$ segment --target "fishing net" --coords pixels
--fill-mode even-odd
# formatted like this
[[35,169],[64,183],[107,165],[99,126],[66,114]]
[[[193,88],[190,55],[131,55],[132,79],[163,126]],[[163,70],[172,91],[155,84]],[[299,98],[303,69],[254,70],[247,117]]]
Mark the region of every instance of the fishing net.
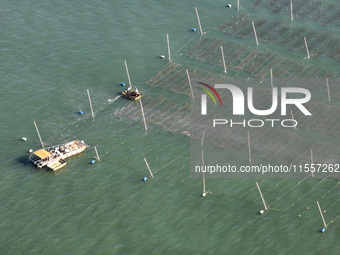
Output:
[[[323,63],[331,65],[340,59],[339,39],[326,31],[311,31],[299,26],[291,26],[279,19],[275,21],[255,17],[243,12],[239,13],[217,28],[215,33],[193,38],[178,51],[178,59],[166,65],[143,84],[141,91],[143,108],[147,125],[154,125],[172,133],[190,135],[191,140],[200,141],[202,137],[202,129],[195,120],[190,119],[192,96],[187,73],[187,69],[193,85],[199,82],[239,84],[240,79],[256,78],[260,82],[240,84],[244,88],[251,85],[256,91],[254,101],[258,102],[257,109],[268,109],[268,96],[271,91],[270,70],[272,70],[275,87],[284,86],[285,81],[280,78],[290,78],[290,84],[306,85],[313,95],[313,100],[308,104],[308,108],[313,114],[313,118],[308,118],[292,107],[287,109],[288,115],[299,122],[299,127],[288,132],[281,132],[269,128],[251,129],[233,128],[226,132],[221,128],[217,128],[216,132],[206,135],[205,143],[213,145],[224,150],[233,150],[247,159],[248,149],[247,131],[249,131],[253,158],[270,162],[311,163],[313,151],[313,161],[329,163],[340,162],[338,145],[335,138],[339,136],[340,124],[340,111],[339,107],[340,91],[335,88],[339,82],[337,69],[325,70]],[[266,201],[270,209],[314,219],[319,216],[316,206],[316,201],[320,202],[328,224],[335,222],[340,216],[337,210],[340,200],[336,195],[339,182],[333,175],[318,179],[311,176],[305,176],[301,179],[286,178],[274,179],[257,179]],[[153,174],[158,178],[167,179],[171,178],[180,183],[188,181],[189,173],[187,168],[189,152],[185,147],[178,157],[169,159],[167,163],[158,164],[153,152],[163,153],[176,147],[176,142],[168,141],[155,147],[150,143],[145,143],[143,155],[136,155],[125,165],[145,174],[145,170],[140,167],[142,157],[148,158],[154,170]],[[207,179],[207,188],[211,193],[233,196],[257,204],[262,208],[261,201],[256,185],[248,179]],[[294,1],[294,13],[298,19],[310,19],[322,25],[338,25],[339,10],[333,4],[324,4],[320,1]],[[128,128],[139,124],[136,136],[144,133],[140,102],[126,101],[123,106],[115,109],[111,117],[126,121]],[[285,13],[289,16],[289,1],[272,1],[256,0],[249,6],[252,10],[265,7],[275,14]],[[126,138],[123,130],[115,133],[116,136],[122,135],[122,142],[102,153],[103,157],[128,144],[133,148],[139,145],[132,143],[132,138]],[[325,62],[309,61],[305,59],[306,54],[303,36],[307,38],[312,58],[327,56]],[[267,47],[256,47],[251,20],[254,20],[259,40]],[[226,92],[220,92],[223,103],[232,101],[231,95]],[[96,114],[107,109],[115,101],[109,101],[100,106]],[[199,100],[201,91],[193,87],[194,100]],[[329,78],[330,95],[331,101],[329,101],[325,77]],[[227,74],[223,73],[224,68],[222,58],[224,58],[227,66]],[[120,159],[114,159],[112,164],[119,163]],[[197,181],[197,189],[201,186],[201,182]],[[225,53],[222,57],[221,45]],[[75,126],[83,120],[71,124]],[[285,54],[289,51],[297,54]]]

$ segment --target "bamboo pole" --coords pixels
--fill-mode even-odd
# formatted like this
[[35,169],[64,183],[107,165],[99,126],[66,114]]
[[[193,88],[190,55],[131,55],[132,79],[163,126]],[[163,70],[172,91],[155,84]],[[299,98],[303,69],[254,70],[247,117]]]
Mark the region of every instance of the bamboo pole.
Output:
[[100,159],[96,146],[94,146],[94,147],[96,154],[98,160],[100,161]]
[[310,59],[310,56],[307,42],[306,37],[304,37],[305,45],[307,53],[307,58]]
[[[313,164],[313,160],[314,162],[313,157],[313,151],[312,148],[310,152],[311,154],[311,164]],[[314,176],[314,172],[313,171],[311,175],[312,175],[313,178]]]
[[145,157],[144,156],[144,160],[149,171],[152,178],[154,177],[152,172],[147,161]]
[[252,24],[255,37],[256,41],[256,44],[259,45],[259,44],[258,40],[255,26],[254,21],[252,21]]
[[294,18],[293,17],[293,5],[292,0],[290,0],[290,12],[291,16],[291,20],[292,22]]
[[[290,110],[292,119],[295,120],[292,110]],[[296,126],[293,127],[296,129]]]
[[169,34],[167,34],[167,41],[168,53],[168,57],[170,63],[171,61],[170,46],[169,41]]
[[87,88],[87,92],[90,105],[92,117],[94,118],[94,114],[92,104],[89,90]]
[[201,36],[202,34],[203,36],[203,33],[200,20],[198,12],[197,7],[195,7],[196,14],[199,26]]
[[204,130],[201,142],[201,147],[203,147],[204,140],[205,136],[205,130],[206,132],[205,128]]
[[265,210],[268,210],[267,206],[261,191],[258,183],[256,182],[257,187],[261,197]]
[[270,69],[270,73],[271,83],[271,87],[274,87],[273,82],[273,74],[272,69]]
[[240,8],[240,4],[239,0],[237,0],[237,10],[241,9]]
[[194,95],[191,82],[188,69],[186,69],[186,72],[189,84],[191,92],[192,97],[194,100]]
[[132,87],[132,86],[129,73],[127,64],[126,60],[124,60],[126,71],[128,79],[129,85],[129,89],[128,87],[129,91]]
[[225,59],[222,45],[220,48],[221,48],[222,60],[223,60],[224,72],[225,74],[227,72],[226,67]]
[[143,108],[142,104],[142,100],[140,98],[139,102],[140,100],[140,104],[143,118],[145,129],[147,132],[147,126],[145,117]]
[[322,220],[323,220],[324,228],[327,228],[327,225],[324,218],[321,208],[318,201],[317,202],[318,207]]
[[44,148],[44,144],[41,138],[37,125],[35,121],[34,122],[34,123],[38,136],[42,147]]
[[329,86],[328,77],[326,77],[326,84],[328,96],[328,101],[332,101],[330,99],[330,90]]
[[203,148],[202,150],[202,171],[203,177],[202,175],[203,181],[203,191],[202,196],[204,197],[206,196],[206,192],[205,179],[204,161],[204,157]]
[[310,153],[311,151],[311,164],[313,164],[313,150],[311,149]]
[[248,144],[249,158],[249,162],[252,162],[251,155],[250,139],[250,134],[248,130],[247,132],[248,136]]

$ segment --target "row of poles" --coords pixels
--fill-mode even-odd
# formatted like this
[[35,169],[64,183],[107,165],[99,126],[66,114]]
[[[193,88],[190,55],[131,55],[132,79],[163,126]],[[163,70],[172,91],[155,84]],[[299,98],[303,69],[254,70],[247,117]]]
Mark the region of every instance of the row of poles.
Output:
[[[256,181],[256,185],[262,200],[265,210],[269,208],[266,203],[259,185]],[[132,85],[126,60],[124,60],[127,76],[129,84],[129,89],[132,89]],[[204,34],[201,24],[197,8],[196,6],[195,9],[201,36]],[[87,92],[90,106],[92,118],[94,118],[94,113],[90,93],[87,88]],[[249,162],[252,162],[251,154],[250,139],[250,134],[247,130],[248,142]],[[170,44],[169,39],[169,33],[166,36],[167,39],[168,57],[169,62],[171,62]],[[194,100],[194,95],[192,87],[189,72],[186,68],[186,72],[191,92],[192,97]],[[204,142],[205,130],[204,131],[201,142],[202,152],[202,165],[204,168],[204,153],[203,146]],[[325,229],[327,226],[321,208],[318,201],[317,202],[318,207]],[[145,131],[147,128],[142,102],[143,101],[139,100],[141,108],[142,115],[144,123]],[[220,48],[223,61],[224,73],[227,72],[224,54],[222,45]],[[37,126],[36,122],[34,120],[34,124],[42,147],[44,147],[44,144]],[[205,179],[205,175],[202,171],[203,177],[203,191],[202,196],[205,197],[207,193],[206,190]],[[252,23],[256,44],[259,45],[255,25],[253,20]],[[308,60],[310,57],[307,41],[305,36],[304,38],[307,55]],[[145,157],[144,158],[145,163],[149,171],[151,177],[154,177],[149,165]],[[328,94],[328,99],[330,102],[330,95],[328,79],[326,76],[326,83]],[[290,0],[291,14],[291,21],[293,21],[293,9],[292,0]],[[271,85],[273,88],[273,73],[271,68],[270,71]],[[94,146],[97,158],[100,162],[100,158],[96,146]],[[240,5],[239,0],[237,0],[237,8],[239,11]],[[311,162],[313,162],[313,152],[311,149]],[[261,215],[264,211],[262,210],[260,211]],[[292,111],[291,113],[293,119],[294,119]]]

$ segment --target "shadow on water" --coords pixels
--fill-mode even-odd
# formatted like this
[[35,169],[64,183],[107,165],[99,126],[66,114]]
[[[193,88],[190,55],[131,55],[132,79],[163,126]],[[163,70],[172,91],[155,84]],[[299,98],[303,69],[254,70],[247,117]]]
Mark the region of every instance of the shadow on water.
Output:
[[29,159],[29,155],[25,155],[27,156],[22,156],[16,159],[16,161],[20,163],[20,164],[25,166],[30,165],[31,165],[33,169],[33,166],[30,161]]
[[25,156],[22,156],[17,158],[16,160],[20,165],[24,166],[25,171],[29,171],[33,173],[42,173],[40,172],[55,174],[61,172],[62,170],[56,172],[52,171],[50,171],[47,167],[40,169],[36,168],[33,163],[29,160],[29,155]]

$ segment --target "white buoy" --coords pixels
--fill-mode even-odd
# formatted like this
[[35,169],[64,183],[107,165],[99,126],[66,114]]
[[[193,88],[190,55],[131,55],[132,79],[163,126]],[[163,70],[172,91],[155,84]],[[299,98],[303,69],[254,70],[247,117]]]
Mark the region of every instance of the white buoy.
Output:
[[32,153],[33,151],[33,149],[31,149],[27,152]]
[[265,211],[264,210],[260,210],[259,213],[260,215],[264,214]]
[[227,7],[230,8],[233,6],[231,4],[227,4]]
[[205,191],[203,194],[202,192],[202,197],[205,197],[206,195]]
[[23,141],[27,141],[27,138],[26,137],[22,137],[21,140]]
[[166,57],[163,55],[161,55],[160,58],[163,59]]

